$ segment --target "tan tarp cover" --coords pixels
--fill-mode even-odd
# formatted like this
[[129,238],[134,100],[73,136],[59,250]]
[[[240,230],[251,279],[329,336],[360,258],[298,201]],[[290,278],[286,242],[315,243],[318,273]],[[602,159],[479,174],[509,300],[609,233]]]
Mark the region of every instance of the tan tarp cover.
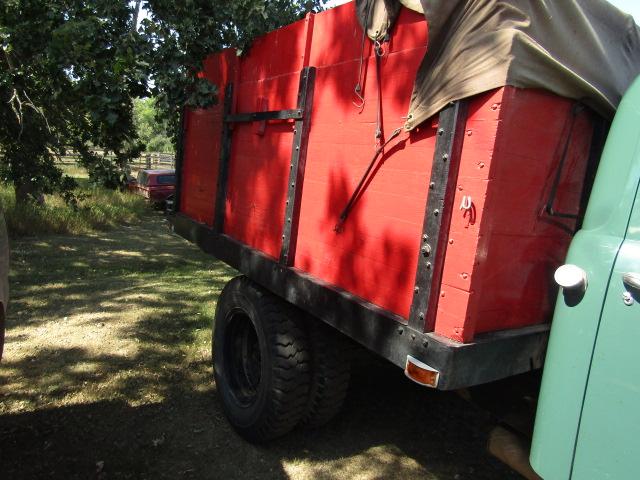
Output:
[[[402,0],[403,4],[424,12],[429,28],[429,43],[427,52],[417,74],[405,128],[410,130],[436,113],[450,102],[506,85],[524,88],[542,88],[562,96],[582,101],[607,118],[612,118],[623,94],[632,81],[640,72],[640,30],[631,16],[625,14],[604,0],[419,0]],[[398,12],[392,4],[399,0],[357,0],[357,6],[361,25],[368,19],[368,33],[378,32],[376,39],[393,24]]]
[[377,40],[382,41],[393,24],[402,6],[397,0],[372,0],[367,1],[356,1],[357,14],[362,26],[366,23],[368,24],[367,35],[373,40]]

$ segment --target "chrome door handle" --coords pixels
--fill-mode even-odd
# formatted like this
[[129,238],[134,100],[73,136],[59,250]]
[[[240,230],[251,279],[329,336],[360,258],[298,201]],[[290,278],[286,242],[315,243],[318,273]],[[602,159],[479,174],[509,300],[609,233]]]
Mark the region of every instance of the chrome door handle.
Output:
[[566,264],[561,266],[555,271],[554,278],[557,284],[566,291],[575,292],[580,292],[584,293],[587,287],[587,273],[581,268],[572,264]]
[[640,274],[631,272],[627,273],[626,273],[622,275],[623,283],[626,285],[637,291],[640,291]]

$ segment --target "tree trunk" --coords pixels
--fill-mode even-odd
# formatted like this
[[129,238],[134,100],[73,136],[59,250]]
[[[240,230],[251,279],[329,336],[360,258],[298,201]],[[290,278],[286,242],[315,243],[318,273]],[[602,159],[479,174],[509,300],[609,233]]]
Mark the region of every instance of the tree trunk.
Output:
[[24,183],[17,183],[14,185],[15,199],[17,205],[23,204],[29,201],[34,200],[39,204],[44,204],[44,196],[36,192],[31,182],[26,182]]
[[132,24],[131,31],[136,33],[138,24],[138,19],[140,14],[141,4],[141,0],[137,0],[135,6],[134,13],[132,21]]
[[15,196],[16,204],[24,204],[29,200],[31,191],[31,186],[22,182],[21,184],[15,184],[14,188],[15,192]]

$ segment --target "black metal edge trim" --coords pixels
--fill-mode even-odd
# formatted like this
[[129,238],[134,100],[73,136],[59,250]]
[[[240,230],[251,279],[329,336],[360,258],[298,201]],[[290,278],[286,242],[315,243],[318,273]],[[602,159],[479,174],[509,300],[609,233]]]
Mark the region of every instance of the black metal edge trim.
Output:
[[183,106],[180,112],[179,127],[179,132],[177,140],[175,162],[175,177],[176,181],[174,193],[174,200],[171,209],[175,212],[180,211],[180,203],[182,176],[182,172],[184,156],[184,138],[186,134],[186,127],[187,123],[186,114],[186,106]]
[[433,333],[425,333],[430,345],[425,358],[420,360],[441,372],[439,390],[453,390],[482,384],[539,369],[543,366],[549,334],[550,324],[538,325],[477,335],[472,343],[462,344]]
[[584,177],[580,201],[579,211],[575,229],[576,232],[581,229],[594,182],[600,159],[602,155],[611,124],[611,123],[595,112],[591,111],[591,117],[593,120],[593,130],[589,153],[587,166]]
[[467,114],[467,103],[462,100],[448,105],[440,112],[435,147],[420,245],[413,297],[409,318],[409,326],[420,331],[429,331],[433,330],[446,247],[453,205]]
[[473,343],[461,344],[432,333],[422,333],[403,324],[402,318],[355,296],[310,276],[294,268],[279,265],[277,260],[238,242],[225,235],[218,234],[212,229],[181,214],[168,217],[177,234],[195,243],[204,251],[215,256],[274,293],[304,311],[329,324],[369,349],[404,369],[408,354],[441,372],[438,389],[449,390],[467,387],[505,378],[541,367],[544,357],[549,328],[547,324],[515,330],[479,335]]
[[251,122],[256,121],[279,120],[287,120],[291,119],[298,120],[303,118],[304,114],[303,110],[299,108],[300,109],[256,112],[240,113],[225,115],[224,121],[230,123]]
[[293,265],[297,241],[297,237],[301,196],[305,169],[312,107],[313,103],[314,85],[316,71],[315,67],[306,67],[301,71],[297,103],[298,111],[303,112],[303,117],[295,122],[289,175],[282,236],[282,243],[280,257],[280,263],[287,265]]
[[[215,231],[221,233],[223,229],[226,202],[227,188],[229,165],[231,153],[232,131],[228,123],[224,122],[222,126],[222,134],[219,163],[218,177],[215,202],[214,211],[213,227]],[[223,110],[223,114],[226,119],[232,108],[234,86],[230,82],[225,89],[225,94]]]

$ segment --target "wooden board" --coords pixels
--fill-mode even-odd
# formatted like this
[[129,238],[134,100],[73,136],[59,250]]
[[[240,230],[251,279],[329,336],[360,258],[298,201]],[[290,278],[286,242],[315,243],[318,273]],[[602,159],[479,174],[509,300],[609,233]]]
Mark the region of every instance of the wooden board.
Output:
[[[236,239],[273,257],[278,257],[280,253],[289,168],[293,137],[293,121],[272,121],[238,124],[234,125],[224,226],[224,232]],[[240,76],[237,84],[236,95],[237,101],[236,112],[245,112],[290,109],[296,108],[300,72],[308,63],[309,44],[313,30],[313,16],[266,35],[257,40],[247,55],[240,59]]]
[[223,119],[223,110],[224,88],[236,78],[237,58],[235,50],[229,49],[210,57],[205,61],[204,70],[201,75],[207,78],[218,87],[218,93],[217,104],[205,110],[199,109],[186,109],[183,141],[184,151],[182,162],[180,209],[187,215],[199,222],[213,225],[214,211],[218,177]]
[[[553,271],[564,259],[576,221],[549,217],[544,211],[565,145],[570,142],[554,208],[561,212],[578,213],[581,190],[587,162],[592,129],[589,114],[585,111],[579,114],[571,128],[573,102],[545,92],[507,87],[477,97],[472,103],[472,110],[468,119],[446,256],[435,331],[458,341],[471,341],[476,333],[513,328],[549,321],[557,290],[553,280]],[[459,209],[464,196],[472,198],[473,214]]]
[[[259,38],[246,56],[239,59],[227,52],[210,57],[203,74],[222,85],[234,81],[234,113],[286,109],[296,107],[300,71],[307,66],[316,66],[315,91],[293,267],[348,292],[407,320],[410,311],[438,124],[437,117],[391,143],[373,171],[351,213],[339,232],[334,227],[375,152],[378,87],[375,56],[368,40],[361,51],[362,34],[351,3],[305,19]],[[577,213],[592,132],[592,119],[586,111],[573,115],[574,102],[544,92],[505,87],[468,99],[469,108],[450,224],[440,230],[447,238],[441,285],[431,288],[437,299],[434,332],[467,343],[478,333],[521,327],[548,321],[555,295],[552,272],[565,256],[575,221],[550,217],[545,210],[565,149],[568,144],[554,206],[560,212]],[[276,259],[280,254],[294,127],[292,120],[233,124],[223,233]],[[423,16],[403,8],[380,63],[383,132],[387,135],[404,123],[415,75],[427,47],[427,28]],[[208,110],[188,112],[181,210],[193,219],[211,224],[219,165],[222,108],[220,104]],[[354,93],[362,57],[362,107]],[[470,211],[459,209],[464,200],[472,202]]]
[[[368,41],[365,45],[363,71],[364,109],[356,108],[354,88],[357,83],[362,32],[353,13],[353,5],[347,5],[316,17],[310,64],[317,67],[316,89],[302,201],[297,252],[294,266],[406,318],[409,313],[428,184],[435,141],[435,131],[429,124],[411,135],[394,150],[389,150],[339,233],[334,231],[339,216],[372,158],[376,148],[375,136],[378,87],[373,52]],[[388,135],[404,123],[414,76],[426,49],[426,25],[417,14],[405,9],[398,20],[392,40],[381,63],[384,134]]]

